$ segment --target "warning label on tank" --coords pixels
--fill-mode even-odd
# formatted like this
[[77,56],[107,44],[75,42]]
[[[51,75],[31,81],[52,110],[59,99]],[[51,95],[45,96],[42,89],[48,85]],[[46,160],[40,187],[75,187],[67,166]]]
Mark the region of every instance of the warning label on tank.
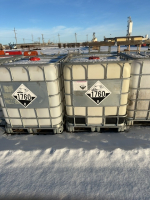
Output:
[[98,105],[112,93],[99,81],[97,81],[85,94],[95,103]]
[[33,93],[23,84],[22,83],[12,95],[16,100],[26,108],[38,97]]
[[87,89],[87,81],[73,81],[73,90],[76,91],[85,91],[83,90],[87,91],[88,87]]

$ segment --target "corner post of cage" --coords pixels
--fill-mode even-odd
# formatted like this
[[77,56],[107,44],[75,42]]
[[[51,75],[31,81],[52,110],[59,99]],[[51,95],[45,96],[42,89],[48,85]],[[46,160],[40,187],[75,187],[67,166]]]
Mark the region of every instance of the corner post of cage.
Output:
[[140,67],[140,71],[139,76],[137,89],[136,98],[134,112],[134,121],[135,119],[135,118],[137,107],[138,100],[140,88],[141,81],[142,77],[143,65],[143,61],[140,62],[139,60]]

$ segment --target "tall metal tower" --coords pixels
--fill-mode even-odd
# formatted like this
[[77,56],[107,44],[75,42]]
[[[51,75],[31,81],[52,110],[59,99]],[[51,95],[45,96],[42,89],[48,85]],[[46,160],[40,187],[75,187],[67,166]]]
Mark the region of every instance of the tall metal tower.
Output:
[[127,26],[127,35],[125,36],[131,36],[132,32],[133,21],[132,21],[130,16],[128,17]]
[[42,34],[42,40],[44,45],[44,38],[42,33],[41,36]]
[[39,41],[40,44],[40,37],[38,37]]
[[77,44],[77,34],[75,32],[75,38]]
[[16,32],[15,27],[14,30],[13,30],[15,34],[15,37],[16,43],[17,45],[17,41]]
[[95,36],[95,32],[93,32],[93,41],[96,37]]
[[34,42],[33,39],[33,34],[31,35],[32,37],[32,42]]
[[87,37],[87,43],[88,41],[88,34],[86,35]]
[[58,33],[58,40],[60,44],[60,35]]

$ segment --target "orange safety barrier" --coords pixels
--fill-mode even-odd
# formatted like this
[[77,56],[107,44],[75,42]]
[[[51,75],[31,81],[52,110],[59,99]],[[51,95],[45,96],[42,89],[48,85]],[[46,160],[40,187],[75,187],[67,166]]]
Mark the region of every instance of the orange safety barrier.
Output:
[[24,54],[24,56],[37,56],[38,54],[38,52],[36,51],[25,51]]
[[20,51],[5,51],[5,55],[16,55],[14,56],[18,55],[22,55],[22,52]]
[[0,50],[0,55],[5,55],[4,51],[2,50]]

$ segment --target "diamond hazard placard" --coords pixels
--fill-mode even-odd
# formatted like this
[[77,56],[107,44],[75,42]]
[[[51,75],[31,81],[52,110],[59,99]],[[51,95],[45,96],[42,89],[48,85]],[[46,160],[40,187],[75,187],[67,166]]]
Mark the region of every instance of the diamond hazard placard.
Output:
[[99,81],[97,81],[85,94],[95,103],[98,105],[106,98],[112,93]]
[[23,84],[22,83],[12,95],[16,100],[26,108],[28,106],[38,97],[32,92]]

